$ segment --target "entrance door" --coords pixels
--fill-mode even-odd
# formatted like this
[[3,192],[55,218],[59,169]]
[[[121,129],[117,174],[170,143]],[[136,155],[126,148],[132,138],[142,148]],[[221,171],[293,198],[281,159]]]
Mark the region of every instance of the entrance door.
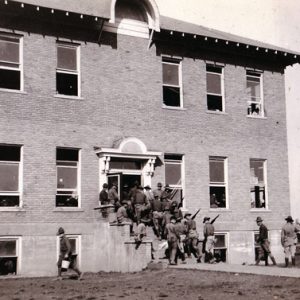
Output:
[[112,173],[107,175],[108,189],[110,189],[114,183],[117,187],[117,191],[120,199],[122,200],[120,196],[121,196],[121,187],[123,186],[122,181],[122,173]]

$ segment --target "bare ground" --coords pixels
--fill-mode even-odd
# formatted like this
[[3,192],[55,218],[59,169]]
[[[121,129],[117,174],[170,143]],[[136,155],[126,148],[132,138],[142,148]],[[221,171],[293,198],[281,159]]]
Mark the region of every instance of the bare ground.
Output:
[[6,300],[10,299],[17,300],[94,300],[98,299],[102,300],[115,299],[133,300],[137,299],[142,300],[171,299],[202,300],[223,299],[221,300],[248,299],[300,299],[300,283],[298,278],[274,277],[266,276],[228,273],[193,270],[164,269],[160,270],[146,270],[142,272],[129,274],[111,273],[85,274],[83,280],[79,281],[74,278],[65,277],[62,281],[54,281],[53,278],[6,278],[0,281],[0,300]]

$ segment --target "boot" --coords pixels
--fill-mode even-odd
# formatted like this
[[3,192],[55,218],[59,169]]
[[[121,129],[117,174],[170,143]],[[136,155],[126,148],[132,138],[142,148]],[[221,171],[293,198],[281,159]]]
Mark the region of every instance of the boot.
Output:
[[289,263],[289,259],[287,258],[285,258],[285,267],[288,267]]
[[273,264],[273,265],[277,265],[276,261],[274,257],[275,256],[270,256],[271,260]]
[[295,268],[296,265],[296,262],[295,257],[292,257],[292,264]]
[[268,263],[268,254],[265,254],[264,257],[265,262],[265,266],[266,266],[270,265]]
[[259,265],[260,261],[260,257],[256,260],[255,265]]

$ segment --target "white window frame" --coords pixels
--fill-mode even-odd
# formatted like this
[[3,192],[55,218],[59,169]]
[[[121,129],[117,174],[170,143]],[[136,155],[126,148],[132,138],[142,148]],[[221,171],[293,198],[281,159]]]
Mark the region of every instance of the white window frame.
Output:
[[16,147],[20,148],[20,161],[2,161],[0,160],[1,163],[14,164],[18,165],[18,191],[16,192],[4,191],[0,191],[0,195],[7,196],[19,196],[19,205],[17,206],[0,206],[0,211],[3,210],[8,210],[16,208],[22,208],[23,206],[23,146],[13,145],[6,145],[9,147]]
[[[59,195],[59,191],[64,191],[69,192],[67,191],[73,192],[73,189],[59,188],[57,186],[58,174],[58,170],[57,172],[58,167],[75,168],[73,169],[77,168],[77,196],[78,206],[74,207],[64,206],[56,206],[56,203],[55,206],[57,208],[81,208],[81,151],[80,149],[72,148],[57,147],[56,150],[57,151],[58,149],[71,150],[77,150],[78,152],[78,161],[58,160],[56,160],[56,196]],[[57,165],[57,161],[58,162],[64,163],[64,162],[68,163],[73,162],[71,163],[76,163],[76,166],[70,166],[64,165],[66,166],[61,165]]]
[[[65,236],[69,239],[75,239],[76,243],[75,242],[77,252],[72,254],[77,254],[77,265],[80,270],[81,264],[81,238],[82,236],[78,234],[66,234]],[[57,249],[57,260],[58,262],[60,251],[60,238],[58,235],[56,239]]]
[[[212,187],[225,187],[225,191],[226,203],[225,207],[221,207],[215,208],[210,207],[210,210],[218,210],[227,209],[229,208],[228,189],[228,159],[227,157],[217,156],[209,156],[209,169],[210,167],[210,161],[213,160],[223,161],[224,169],[224,183],[215,182],[211,182],[209,177],[209,188]],[[210,191],[209,193],[209,198],[210,196]],[[210,170],[209,171],[210,173]],[[210,202],[210,199],[209,200]]]
[[70,98],[80,98],[81,96],[81,72],[80,59],[81,53],[80,48],[80,44],[70,43],[66,42],[58,41],[56,45],[57,57],[57,64],[58,62],[58,47],[62,47],[66,48],[75,49],[76,51],[76,63],[77,69],[76,71],[67,69],[60,68],[56,65],[56,75],[57,73],[66,74],[77,75],[77,95],[73,95],[61,94],[58,91],[56,85],[56,93],[58,96]]
[[[258,78],[260,79],[259,84],[260,82],[260,97],[256,97],[257,101],[251,100],[252,96],[250,94],[250,101],[248,98],[247,102],[248,106],[247,107],[247,116],[254,117],[265,117],[264,110],[264,103],[263,84],[263,73],[261,72],[249,70],[246,70],[246,87],[247,85],[248,78]],[[250,113],[249,112],[249,108],[252,104],[260,107],[260,114],[255,115]],[[248,74],[251,73],[253,74]]]
[[226,249],[226,263],[228,263],[228,259],[229,255],[228,250],[229,252],[229,233],[227,232],[215,232],[214,234],[215,238],[217,238],[216,236],[220,235],[224,235],[225,237],[224,239],[225,243],[225,247],[218,247],[214,246],[214,251],[220,249]]
[[[0,40],[1,38],[1,37],[8,38],[19,39],[19,65],[17,69],[16,67],[2,66],[0,64],[0,68],[6,70],[10,70],[19,71],[20,73],[20,89],[14,89],[4,88],[0,88],[0,90],[5,91],[12,91],[23,92],[24,90],[24,77],[23,54],[23,36],[19,35],[1,32],[0,33]],[[10,64],[14,64],[16,65],[18,63],[7,62],[9,61],[2,61],[5,63]]]
[[17,257],[17,267],[16,265],[17,270],[16,275],[17,275],[21,273],[21,269],[22,251],[22,238],[19,236],[0,236],[0,241],[9,241],[13,240],[16,241],[16,256],[4,256],[7,257]]
[[[251,173],[250,162],[251,160],[256,161],[264,162],[263,163],[263,173],[264,179],[265,197],[265,207],[260,207],[262,208],[256,207],[251,208],[251,210],[268,210],[268,191],[267,174],[267,159],[251,158],[249,159],[249,163],[250,179],[251,177]],[[252,184],[250,181],[250,197],[252,203],[251,192]]]
[[[216,112],[225,112],[225,93],[224,74],[224,66],[212,64],[208,63],[207,65],[206,63],[206,74],[211,74],[218,75],[220,76],[221,88],[221,94],[211,93],[210,93],[206,90],[207,97],[209,95],[216,96],[220,96],[222,99],[222,109],[221,111],[217,110],[212,110],[208,109],[208,104],[207,106],[207,110],[211,112],[211,111]],[[217,72],[209,71],[207,71],[207,67],[210,67],[217,68],[221,69],[221,73]],[[208,99],[207,100],[208,102]]]
[[[174,65],[178,66],[178,81],[179,85],[177,85],[165,84],[162,77],[162,89],[164,86],[169,87],[174,87],[179,88],[180,105],[178,106],[169,106],[164,103],[164,99],[162,99],[162,101],[163,108],[178,109],[182,109],[183,107],[183,93],[182,74],[182,59],[177,58],[173,58],[166,56],[162,56],[162,76],[163,78],[163,65],[165,64]],[[162,94],[162,98],[163,98],[163,92]]]
[[[164,163],[167,164],[171,164],[180,165],[181,179],[181,184],[170,184],[170,188],[173,189],[178,189],[182,191],[182,197],[184,200],[185,196],[184,194],[185,189],[184,188],[185,184],[184,161],[184,155],[178,154],[171,154],[165,153],[165,156],[181,156],[181,160],[173,159],[167,159],[169,158],[164,159]],[[185,208],[185,201],[183,200],[183,208]],[[166,181],[166,171],[165,173],[165,183]]]

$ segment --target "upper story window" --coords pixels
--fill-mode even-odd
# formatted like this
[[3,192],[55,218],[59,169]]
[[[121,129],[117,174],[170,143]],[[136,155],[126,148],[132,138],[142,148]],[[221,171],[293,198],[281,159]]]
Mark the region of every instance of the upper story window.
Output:
[[22,37],[14,35],[2,34],[0,32],[0,88],[4,89],[23,91],[23,74],[22,51]]
[[4,145],[0,145],[0,207],[17,207],[21,206],[20,196],[21,184],[21,147],[19,146]]
[[210,208],[224,208],[228,206],[227,201],[227,159],[223,157],[209,157],[209,165],[210,187]]
[[250,190],[251,208],[265,208],[267,207],[266,202],[266,195],[267,195],[266,191],[267,187],[266,180],[266,160],[260,159],[250,159],[250,182],[251,186]]
[[224,105],[224,77],[223,73],[224,68],[220,66],[210,65],[206,65],[206,72],[207,94],[207,109],[210,111],[217,111],[222,112],[225,110]]
[[79,150],[75,149],[57,148],[56,153],[57,182],[56,203],[56,207],[79,207]]
[[165,183],[169,185],[172,190],[172,199],[178,201],[176,202],[181,203],[183,199],[183,157],[182,155],[170,154],[165,154],[164,158],[165,166]]
[[163,102],[164,106],[171,107],[183,107],[182,100],[182,85],[181,64],[181,60],[175,59],[166,58],[164,57],[162,61],[163,73]]
[[57,94],[71,96],[75,96],[79,97],[80,95],[80,50],[79,45],[66,43],[57,43],[57,58],[56,81],[56,88]]
[[246,83],[248,100],[247,101],[248,106],[247,109],[247,115],[252,116],[257,116],[262,117],[264,116],[263,95],[263,80],[262,73],[251,71],[247,71],[246,76]]

